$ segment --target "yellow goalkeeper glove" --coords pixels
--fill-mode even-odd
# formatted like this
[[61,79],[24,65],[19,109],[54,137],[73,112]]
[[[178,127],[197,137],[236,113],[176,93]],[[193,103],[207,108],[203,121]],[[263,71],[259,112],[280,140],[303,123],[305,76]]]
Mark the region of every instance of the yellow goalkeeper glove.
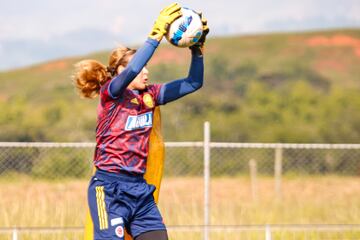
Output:
[[181,8],[177,3],[174,3],[164,8],[160,13],[156,21],[150,34],[149,33],[149,38],[155,39],[159,42],[160,42],[165,34],[166,34],[171,23],[182,15],[181,10],[180,12]]
[[206,37],[210,30],[207,24],[207,19],[205,19],[202,15],[202,13],[198,13],[200,17],[203,24],[203,31],[202,35],[198,41],[197,43],[190,47],[190,49],[194,51],[199,52],[200,55],[203,55],[205,42],[206,41]]

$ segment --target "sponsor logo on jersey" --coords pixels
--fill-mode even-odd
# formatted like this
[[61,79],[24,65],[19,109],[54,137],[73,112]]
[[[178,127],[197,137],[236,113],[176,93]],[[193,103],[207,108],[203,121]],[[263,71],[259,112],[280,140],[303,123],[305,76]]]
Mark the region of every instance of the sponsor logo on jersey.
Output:
[[130,102],[134,104],[139,105],[139,102],[137,98],[133,98],[133,100],[132,98]]
[[151,127],[152,125],[153,112],[148,112],[143,114],[134,116],[130,115],[128,116],[127,121],[125,125],[125,130],[130,130],[141,129],[147,127]]
[[151,108],[155,107],[154,106],[154,102],[152,96],[150,94],[146,93],[145,95],[144,93],[143,100],[143,101],[146,106],[146,107]]

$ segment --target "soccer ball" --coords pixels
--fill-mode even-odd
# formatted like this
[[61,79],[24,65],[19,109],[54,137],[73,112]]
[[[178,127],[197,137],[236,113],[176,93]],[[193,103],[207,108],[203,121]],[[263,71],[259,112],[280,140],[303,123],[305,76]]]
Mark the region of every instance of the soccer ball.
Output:
[[195,11],[188,8],[181,8],[182,16],[174,21],[171,25],[165,37],[172,44],[178,47],[183,47],[181,48],[189,47],[197,43],[201,36],[203,31],[203,25],[200,17]]

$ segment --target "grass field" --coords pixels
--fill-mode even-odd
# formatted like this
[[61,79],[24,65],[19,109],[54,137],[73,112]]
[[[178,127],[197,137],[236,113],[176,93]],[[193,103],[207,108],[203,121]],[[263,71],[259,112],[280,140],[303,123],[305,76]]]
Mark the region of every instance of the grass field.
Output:
[[[246,177],[228,178],[230,177],[213,178],[211,182],[211,224],[216,225],[282,224],[358,224],[360,220],[360,179],[356,177],[325,176],[313,177],[308,176],[300,178],[289,177],[284,179],[282,187],[282,196],[280,200],[275,199],[273,178],[258,178],[258,192],[256,200],[252,198],[250,180]],[[13,182],[0,180],[0,227],[66,227],[83,226],[86,212],[86,195],[87,181],[46,182],[25,179]],[[201,225],[203,221],[203,178],[184,178],[164,178],[160,195],[160,208],[167,226],[180,225]],[[82,239],[82,233],[66,234],[42,234],[31,233],[20,235],[22,239]],[[264,233],[242,233],[246,235],[230,232],[226,234],[213,233],[214,239],[264,239]],[[194,233],[169,231],[170,239],[201,239],[201,232]],[[320,235],[315,234],[306,238],[300,236],[293,238],[281,237],[280,239],[360,239],[359,231],[346,238],[346,234],[339,238],[332,237],[324,238]],[[0,239],[10,239],[8,235],[0,235]]]

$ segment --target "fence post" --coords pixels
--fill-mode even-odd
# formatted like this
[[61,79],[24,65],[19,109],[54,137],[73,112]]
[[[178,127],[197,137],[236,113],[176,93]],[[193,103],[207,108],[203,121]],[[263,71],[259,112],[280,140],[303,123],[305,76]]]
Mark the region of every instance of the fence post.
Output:
[[18,232],[16,228],[13,229],[12,240],[18,240]]
[[266,225],[265,230],[265,240],[272,240],[271,231],[271,229],[269,225]]
[[281,189],[282,181],[281,183],[282,171],[282,152],[282,148],[281,146],[277,146],[275,150],[275,164],[274,168],[275,174],[275,190],[276,198],[280,199],[281,197]]
[[204,240],[208,240],[209,238],[209,229],[210,221],[209,217],[210,207],[210,195],[209,197],[210,191],[210,123],[205,121],[204,126]]
[[252,159],[249,162],[250,171],[251,185],[252,198],[255,202],[257,199],[257,165],[256,160]]

